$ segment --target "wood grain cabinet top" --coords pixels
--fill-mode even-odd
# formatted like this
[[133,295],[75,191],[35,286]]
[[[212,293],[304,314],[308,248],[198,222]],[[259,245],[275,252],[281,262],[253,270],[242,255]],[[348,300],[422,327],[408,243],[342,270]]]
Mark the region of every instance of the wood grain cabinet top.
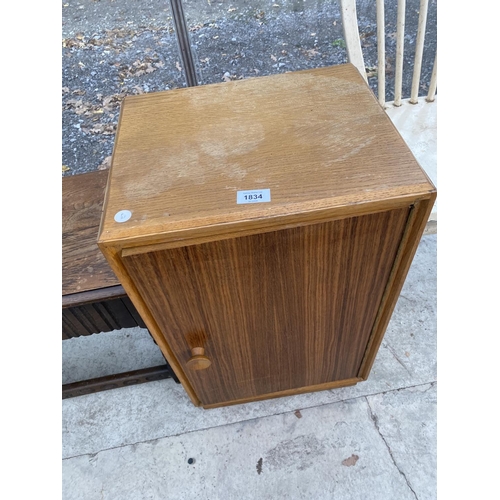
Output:
[[206,408],[351,384],[367,378],[437,192],[355,67],[348,64],[339,66],[128,97],[123,101],[107,187],[98,244],[194,403]]

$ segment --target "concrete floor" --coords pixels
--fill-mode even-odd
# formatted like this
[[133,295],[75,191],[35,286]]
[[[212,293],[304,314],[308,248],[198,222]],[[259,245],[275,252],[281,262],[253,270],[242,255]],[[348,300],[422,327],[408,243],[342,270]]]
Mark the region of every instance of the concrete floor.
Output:
[[[181,387],[170,379],[63,400],[63,499],[107,500],[170,499],[300,499],[371,500],[436,499],[436,235],[425,235],[421,242],[368,381],[351,387],[210,410],[194,407]],[[162,363],[161,355],[145,330],[132,329],[63,341],[63,383]]]

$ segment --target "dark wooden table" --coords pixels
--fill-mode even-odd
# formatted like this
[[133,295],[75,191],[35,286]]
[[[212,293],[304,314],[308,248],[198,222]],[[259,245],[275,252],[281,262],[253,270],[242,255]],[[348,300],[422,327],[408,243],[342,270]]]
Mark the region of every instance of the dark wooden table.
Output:
[[[146,326],[96,244],[108,174],[106,170],[66,177],[62,181],[62,340],[66,339],[138,326],[142,328]],[[70,397],[132,384],[172,377],[176,379],[168,363],[161,366],[63,385],[63,398]]]

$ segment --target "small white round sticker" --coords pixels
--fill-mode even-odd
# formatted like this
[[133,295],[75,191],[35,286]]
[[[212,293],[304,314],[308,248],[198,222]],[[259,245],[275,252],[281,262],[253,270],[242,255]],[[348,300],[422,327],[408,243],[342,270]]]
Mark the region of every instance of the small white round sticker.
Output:
[[131,211],[127,210],[121,210],[115,214],[114,219],[116,222],[121,223],[128,221],[131,217],[132,214]]

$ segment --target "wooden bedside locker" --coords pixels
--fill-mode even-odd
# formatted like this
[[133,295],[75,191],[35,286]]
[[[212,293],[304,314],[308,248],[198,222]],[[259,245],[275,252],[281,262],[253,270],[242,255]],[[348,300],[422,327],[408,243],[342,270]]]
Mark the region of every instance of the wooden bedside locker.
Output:
[[367,378],[436,197],[436,190],[356,69],[348,64],[339,66],[128,97],[122,104],[98,241],[100,247],[194,404],[207,408],[350,385]]

